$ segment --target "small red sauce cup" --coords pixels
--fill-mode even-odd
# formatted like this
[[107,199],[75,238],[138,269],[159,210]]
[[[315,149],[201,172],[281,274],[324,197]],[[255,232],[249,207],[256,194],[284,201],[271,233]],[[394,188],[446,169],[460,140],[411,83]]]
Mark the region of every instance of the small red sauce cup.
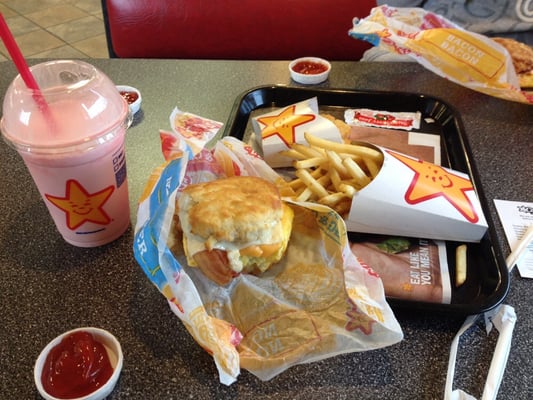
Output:
[[289,67],[291,78],[298,83],[309,85],[319,84],[327,80],[331,69],[331,64],[326,60],[316,57],[301,57],[290,62]]
[[122,96],[128,103],[132,115],[139,111],[141,106],[142,98],[141,94],[139,90],[131,86],[123,85],[116,85],[117,89]]
[[123,363],[123,355],[120,344],[116,338],[110,333],[102,329],[90,327],[83,327],[66,332],[52,340],[42,351],[38,357],[34,369],[34,380],[37,388],[41,396],[47,400],[63,400],[64,398],[54,396],[46,391],[43,384],[42,378],[46,360],[48,355],[52,349],[61,343],[64,338],[78,332],[86,332],[92,335],[94,341],[102,344],[106,352],[113,371],[108,380],[97,389],[92,392],[79,397],[68,397],[73,400],[100,400],[106,398],[113,390],[117,382],[120,375]]

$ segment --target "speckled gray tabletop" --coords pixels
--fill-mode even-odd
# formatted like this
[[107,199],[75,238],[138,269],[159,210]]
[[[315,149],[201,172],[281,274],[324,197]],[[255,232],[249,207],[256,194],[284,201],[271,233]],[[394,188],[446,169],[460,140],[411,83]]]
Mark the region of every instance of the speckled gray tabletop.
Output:
[[[120,339],[125,356],[123,372],[111,399],[334,399],[443,399],[450,344],[465,316],[397,309],[396,315],[404,333],[404,340],[393,346],[369,352],[343,355],[310,364],[294,367],[268,382],[262,382],[246,371],[242,372],[237,382],[228,387],[219,383],[217,371],[211,357],[196,344],[136,263],[132,250],[133,233],[131,228],[118,240],[108,245],[92,249],[77,248],[65,243],[57,232],[21,160],[15,151],[2,142],[0,150],[0,399],[27,399],[39,397],[33,382],[33,365],[41,349],[58,334],[75,327],[94,326],[109,330]],[[435,75],[412,63],[384,64],[342,62],[334,63],[330,78],[322,87],[422,93],[442,99],[459,111],[489,208],[487,217],[495,229],[499,250],[506,256],[510,251],[491,199],[533,201],[533,107],[497,99],[463,88]],[[133,208],[151,171],[163,161],[159,146],[159,129],[169,129],[168,116],[175,107],[226,123],[236,97],[250,88],[266,84],[291,84],[286,62],[154,60],[88,60],[109,75],[115,83],[136,86],[143,94],[142,110],[127,135],[127,155],[130,201]],[[498,399],[529,399],[533,397],[533,310],[531,306],[533,282],[520,278],[515,269],[505,303],[514,306],[518,318],[508,363]],[[497,336],[495,332],[487,336],[482,324],[469,331],[461,342],[455,380],[456,386],[480,399]],[[17,72],[9,61],[0,64],[0,92],[2,96]]]

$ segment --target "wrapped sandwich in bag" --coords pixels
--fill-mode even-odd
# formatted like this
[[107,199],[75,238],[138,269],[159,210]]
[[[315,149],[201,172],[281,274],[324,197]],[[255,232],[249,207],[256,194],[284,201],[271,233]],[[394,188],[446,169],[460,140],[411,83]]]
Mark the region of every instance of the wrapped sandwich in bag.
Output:
[[385,299],[382,282],[377,274],[358,260],[350,250],[344,223],[337,213],[322,205],[286,201],[294,213],[291,236],[283,258],[261,275],[239,273],[227,285],[220,285],[207,278],[199,268],[189,266],[176,230],[176,200],[187,185],[234,176],[258,176],[277,185],[283,197],[283,180],[250,146],[230,136],[217,142],[212,150],[197,148],[193,151],[186,140],[175,132],[162,132],[163,151],[168,161],[153,173],[140,200],[133,248],[136,259],[148,277],[167,299],[170,307],[198,343],[213,356],[222,383],[228,385],[236,381],[242,367],[262,380],[268,380],[294,365],[320,360],[344,353],[371,350],[394,344],[403,339],[401,328]]
[[483,35],[465,30],[443,17],[420,8],[396,8],[385,5],[371,9],[370,15],[363,19],[354,19],[354,24],[349,33],[351,37],[367,41],[393,54],[408,55],[429,70],[458,84],[483,93],[508,100],[533,104],[533,97],[520,89],[519,81],[510,56],[503,46]]

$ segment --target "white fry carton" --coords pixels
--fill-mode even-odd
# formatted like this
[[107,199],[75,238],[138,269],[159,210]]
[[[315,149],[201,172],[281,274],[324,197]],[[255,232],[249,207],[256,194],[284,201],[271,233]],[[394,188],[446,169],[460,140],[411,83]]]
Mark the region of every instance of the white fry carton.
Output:
[[264,160],[272,167],[274,168],[291,166],[293,160],[278,153],[282,151],[289,150],[291,144],[296,143],[306,143],[304,136],[304,132],[309,132],[316,136],[332,141],[342,143],[342,137],[336,126],[329,120],[319,115],[318,108],[317,98],[315,97],[304,101],[290,105],[280,110],[276,110],[259,116],[252,119],[252,124],[258,143],[262,148]]
[[348,231],[381,234],[387,234],[469,242],[479,242],[487,230],[487,223],[477,196],[468,175],[424,161],[384,148],[379,148],[384,156],[383,166],[377,176],[354,196],[349,214],[345,221]]

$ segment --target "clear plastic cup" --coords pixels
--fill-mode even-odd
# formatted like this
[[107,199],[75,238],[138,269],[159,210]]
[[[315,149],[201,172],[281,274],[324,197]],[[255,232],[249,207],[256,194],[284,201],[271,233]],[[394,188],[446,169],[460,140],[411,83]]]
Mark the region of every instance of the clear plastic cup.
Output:
[[34,65],[31,70],[40,88],[40,93],[26,87],[20,75],[15,78],[6,92],[3,104],[3,116],[0,122],[0,128],[5,141],[15,148],[23,159],[60,233],[67,242],[80,247],[94,247],[108,243],[120,237],[130,225],[130,215],[124,142],[126,129],[131,121],[131,115],[127,104],[109,78],[93,66],[82,61],[58,60]]

